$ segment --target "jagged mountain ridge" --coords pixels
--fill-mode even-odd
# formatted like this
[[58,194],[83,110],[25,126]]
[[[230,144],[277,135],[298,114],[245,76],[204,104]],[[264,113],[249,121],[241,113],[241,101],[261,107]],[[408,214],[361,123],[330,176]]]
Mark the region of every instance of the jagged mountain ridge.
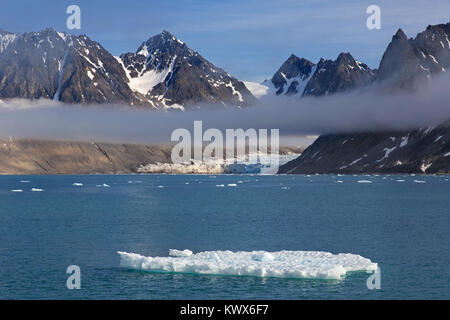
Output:
[[43,31],[9,35],[10,40],[0,53],[0,99],[20,98],[31,99],[46,98],[71,103],[117,103],[140,104],[140,101],[127,84],[127,78],[119,63],[98,43],[91,40],[85,36],[74,36],[48,28]]
[[305,96],[318,96],[340,92],[365,86],[373,81],[375,73],[365,64],[355,60],[350,53],[340,53],[336,60],[329,60],[321,59],[315,64],[304,58],[300,58],[292,54],[283,64],[270,80],[263,82],[264,85],[273,87],[276,95],[286,95],[290,96],[294,95]]
[[416,38],[408,39],[403,30],[399,29],[388,46],[382,58],[377,74],[377,81],[388,81],[390,85],[399,88],[409,88],[418,82],[419,84],[429,80],[431,75],[447,71],[450,66],[450,23],[432,26],[428,26],[425,31],[417,34]]
[[183,110],[185,105],[196,104],[218,104],[228,106],[246,106],[256,101],[244,84],[221,69],[216,67],[166,31],[145,41],[135,53],[124,54],[119,57],[114,57],[98,43],[84,35],[76,36],[56,31],[50,27],[41,31],[16,34],[0,30],[0,99],[4,100],[13,98],[36,99],[43,98],[56,100],[68,103],[116,103],[155,108],[177,107]]
[[[450,173],[450,120],[443,119],[441,126],[407,131],[393,132],[365,132],[342,134],[329,134],[321,136],[296,159],[280,167],[279,173],[379,173]],[[414,89],[416,85],[432,84],[433,78],[436,74],[446,72],[450,64],[450,23],[433,26],[428,26],[426,30],[420,33],[413,39],[408,39],[401,29],[394,35],[384,54],[374,80],[377,84],[390,90],[405,90]]]
[[119,58],[129,78],[131,87],[148,98],[167,107],[176,108],[188,104],[208,103],[213,104],[219,103],[228,106],[247,106],[255,102],[255,98],[245,86],[243,82],[238,80],[223,70],[215,66],[167,31],[163,31],[162,33],[152,37],[142,44],[135,53],[122,54]]

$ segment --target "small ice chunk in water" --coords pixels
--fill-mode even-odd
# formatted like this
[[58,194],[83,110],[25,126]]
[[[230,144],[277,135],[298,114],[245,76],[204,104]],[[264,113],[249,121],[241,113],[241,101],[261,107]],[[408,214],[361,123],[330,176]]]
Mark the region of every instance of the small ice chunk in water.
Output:
[[358,183],[372,183],[372,181],[368,180],[359,180]]
[[95,186],[98,187],[107,187],[107,188],[111,186],[105,183],[104,184],[98,185]]
[[238,185],[236,184],[228,184],[228,187],[235,187]]
[[426,183],[426,181],[422,180],[414,180],[415,183]]
[[83,183],[73,183],[73,186],[83,186]]
[[23,192],[23,190],[21,189],[15,189],[11,190],[11,192]]
[[216,187],[224,187],[224,184],[217,184]]
[[31,191],[36,192],[43,192],[44,190],[45,189],[36,188],[32,188]]

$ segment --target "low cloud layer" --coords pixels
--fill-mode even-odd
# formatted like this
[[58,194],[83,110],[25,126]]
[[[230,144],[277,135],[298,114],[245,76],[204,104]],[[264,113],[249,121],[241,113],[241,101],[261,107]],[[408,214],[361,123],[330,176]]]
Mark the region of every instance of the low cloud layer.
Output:
[[264,99],[256,106],[240,109],[227,109],[201,110],[181,112],[160,112],[131,109],[123,106],[101,105],[73,106],[42,100],[32,102],[21,100],[0,102],[0,137],[56,139],[63,140],[93,140],[109,142],[170,143],[170,135],[175,128],[193,129],[193,120],[203,120],[203,130],[210,128],[226,129],[243,128],[254,128],[279,129],[282,137],[290,137],[290,141],[295,141],[295,137],[299,137],[299,141],[309,135],[318,135],[326,133],[342,133],[360,131],[387,131],[404,130],[422,127],[436,126],[450,119],[450,75],[445,75],[434,79],[430,86],[411,92],[401,92],[393,94],[386,94],[375,88],[318,98],[310,97],[301,99],[296,97],[285,98],[273,97]]

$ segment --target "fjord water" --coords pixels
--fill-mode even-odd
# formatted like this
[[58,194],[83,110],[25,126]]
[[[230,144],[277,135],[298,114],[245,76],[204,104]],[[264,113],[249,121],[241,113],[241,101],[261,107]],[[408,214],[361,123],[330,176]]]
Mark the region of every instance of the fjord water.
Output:
[[[270,299],[384,299],[419,298],[427,299],[450,298],[450,176],[347,176],[325,175],[308,176],[196,175],[90,175],[82,176],[0,176],[0,299]],[[127,270],[119,267],[120,259],[116,251],[134,252],[147,256],[166,256],[171,248],[196,252],[217,250],[252,251],[308,250],[358,254],[377,263],[381,270],[381,290],[369,290],[365,284],[370,274],[363,272],[351,273],[341,280],[309,280],[226,276],[206,276],[190,274],[166,274]],[[66,286],[68,265],[78,265],[81,269],[81,290],[69,290]],[[357,183],[365,179],[372,183]],[[32,188],[44,190],[32,193]],[[10,192],[18,188],[24,192]]]

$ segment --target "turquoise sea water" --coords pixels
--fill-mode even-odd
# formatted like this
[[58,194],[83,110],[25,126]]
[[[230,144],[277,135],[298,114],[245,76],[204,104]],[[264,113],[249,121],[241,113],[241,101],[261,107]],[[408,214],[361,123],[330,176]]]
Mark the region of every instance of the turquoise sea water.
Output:
[[[185,175],[90,175],[82,176],[0,176],[0,299],[285,299],[388,299],[415,298],[425,299],[450,298],[450,176],[349,176],[319,175],[315,176]],[[310,250],[358,254],[379,264],[381,271],[381,290],[369,290],[365,284],[369,274],[362,272],[351,273],[341,280],[310,280],[182,274],[159,274],[127,270],[119,267],[120,258],[115,251],[133,252],[148,256],[167,256],[170,248],[191,250],[195,252],[215,250],[250,251]],[[81,269],[81,290],[69,290],[66,286],[66,267],[77,264]],[[357,183],[361,180],[368,180],[373,183]],[[31,188],[44,189],[33,193]],[[19,188],[24,192],[10,192]]]

